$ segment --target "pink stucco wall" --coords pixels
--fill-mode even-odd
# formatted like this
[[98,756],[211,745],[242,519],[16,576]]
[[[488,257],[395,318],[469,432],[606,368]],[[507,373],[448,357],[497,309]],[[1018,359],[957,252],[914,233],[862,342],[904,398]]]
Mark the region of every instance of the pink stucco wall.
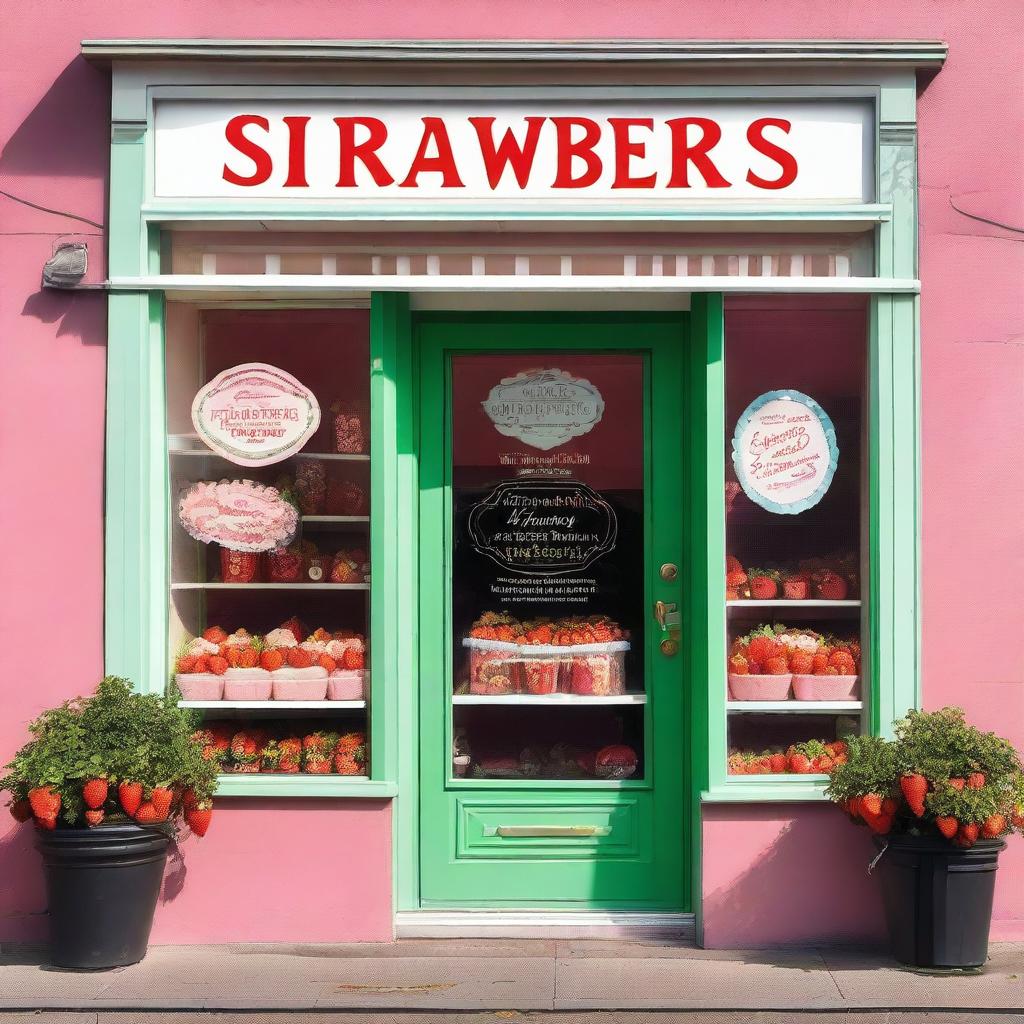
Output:
[[[927,705],[961,702],[981,724],[1002,730],[1024,747],[1024,603],[1018,598],[1024,565],[1019,513],[1024,499],[1024,460],[1005,426],[1019,417],[1024,377],[1024,251],[1019,230],[1024,224],[1024,112],[1019,93],[1024,7],[1012,1],[874,0],[839,7],[814,0],[767,0],[756,5],[700,0],[684,5],[663,0],[505,0],[499,25],[489,3],[293,0],[286,4],[95,1],[51,2],[6,10],[0,77],[0,190],[98,223],[104,220],[109,83],[78,56],[79,40],[89,37],[493,37],[504,29],[517,37],[940,38],[951,44],[948,64],[920,94],[922,332],[924,692]],[[98,229],[64,215],[38,212],[0,196],[0,379],[7,387],[0,413],[0,533],[5,539],[0,607],[0,647],[5,653],[0,695],[0,756],[6,758],[22,740],[24,722],[40,709],[90,686],[102,669],[102,450],[105,319],[101,295],[51,296],[38,290],[39,269],[59,235],[90,232],[94,262],[102,254]],[[386,806],[302,803],[294,807],[224,802],[206,843],[190,843],[184,853],[188,880],[160,909],[156,934],[159,941],[380,937],[390,924],[390,813]],[[800,939],[833,936],[843,920],[853,938],[878,933],[861,874],[862,850],[829,808],[708,809],[704,829],[706,926],[714,944]],[[0,940],[38,935],[43,899],[30,835],[0,818]],[[1003,858],[994,931],[1000,938],[1024,934],[1024,843]],[[57,628],[62,652],[57,665],[41,667],[39,652],[52,649]],[[258,913],[250,899],[254,892],[277,902],[270,913]],[[1012,231],[959,214],[954,207],[1019,229]]]

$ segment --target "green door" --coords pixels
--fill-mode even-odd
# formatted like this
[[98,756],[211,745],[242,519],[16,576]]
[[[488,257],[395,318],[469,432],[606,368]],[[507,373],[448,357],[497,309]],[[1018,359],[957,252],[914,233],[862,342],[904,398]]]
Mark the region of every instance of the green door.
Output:
[[655,909],[688,910],[689,756],[685,746],[688,694],[678,628],[683,589],[683,374],[684,314],[436,315],[423,316],[417,327],[420,374],[420,839],[421,901],[424,906]]

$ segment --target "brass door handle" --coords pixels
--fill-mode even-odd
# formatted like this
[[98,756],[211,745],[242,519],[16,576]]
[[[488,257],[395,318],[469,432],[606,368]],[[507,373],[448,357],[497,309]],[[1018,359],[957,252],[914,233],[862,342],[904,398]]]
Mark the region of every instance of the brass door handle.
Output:
[[611,826],[573,825],[560,826],[552,825],[500,825],[496,826],[483,827],[483,835],[488,836],[496,835],[500,837],[547,837],[586,838],[598,836],[608,836],[611,832]]
[[656,600],[654,607],[654,617],[660,628],[663,632],[667,630],[666,617],[668,609],[664,601]]

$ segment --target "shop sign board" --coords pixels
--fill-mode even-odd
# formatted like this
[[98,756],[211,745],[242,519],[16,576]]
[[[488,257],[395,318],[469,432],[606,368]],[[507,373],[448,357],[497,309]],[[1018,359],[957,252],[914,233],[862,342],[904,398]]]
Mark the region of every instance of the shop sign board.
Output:
[[272,365],[254,362],[237,365],[221,372],[196,394],[192,407],[192,422],[201,440],[213,450],[237,465],[255,467],[279,462],[299,451],[320,426],[320,408],[315,395],[292,375]]
[[816,505],[828,490],[837,467],[839,454],[834,427],[828,413],[812,398],[796,390],[779,390],[763,394],[751,403],[737,421],[733,439],[733,461],[739,483],[750,499],[770,511],[782,514],[798,514]]
[[407,205],[444,199],[481,205],[489,201],[524,200],[542,204],[586,200],[652,203],[758,201],[867,202],[873,198],[872,110],[864,100],[641,100],[462,101],[290,100],[271,97],[241,100],[163,99],[155,103],[154,196],[198,199],[353,200]]

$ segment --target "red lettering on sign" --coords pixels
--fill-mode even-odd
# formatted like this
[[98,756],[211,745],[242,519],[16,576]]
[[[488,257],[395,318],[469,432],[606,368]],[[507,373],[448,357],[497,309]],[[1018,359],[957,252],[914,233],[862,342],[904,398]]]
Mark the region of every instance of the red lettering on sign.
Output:
[[615,145],[615,177],[611,188],[654,188],[657,174],[653,173],[639,177],[630,176],[629,166],[632,157],[644,158],[646,151],[646,143],[630,140],[630,128],[641,127],[653,132],[654,123],[652,118],[609,117],[609,122],[612,128]]
[[241,114],[231,118],[225,126],[225,138],[228,144],[244,156],[253,161],[254,167],[253,173],[248,176],[241,175],[234,171],[225,163],[222,172],[223,179],[232,184],[244,186],[255,186],[265,183],[270,177],[272,170],[272,159],[269,153],[258,144],[245,136],[244,129],[251,125],[256,126],[267,132],[270,130],[267,118],[252,114]]
[[797,161],[791,153],[764,138],[763,132],[766,127],[776,127],[788,134],[791,128],[791,121],[777,118],[761,118],[752,122],[747,129],[746,138],[753,149],[778,163],[781,173],[777,179],[771,180],[760,177],[751,170],[746,175],[747,182],[759,188],[775,190],[787,187],[795,181],[798,170]]
[[526,189],[539,141],[540,129],[547,118],[542,116],[528,116],[524,118],[527,128],[524,142],[520,144],[510,128],[506,130],[496,147],[493,138],[493,126],[496,118],[479,116],[468,119],[476,132],[489,185],[493,189],[497,188],[506,166],[511,168],[520,189]]
[[[416,154],[406,177],[399,185],[404,188],[415,188],[418,184],[417,179],[419,174],[425,172],[436,172],[442,175],[441,188],[463,188],[464,184],[459,176],[450,140],[443,119],[439,117],[423,117],[424,131]],[[427,151],[432,141],[436,151],[436,156],[428,156]]]
[[305,138],[306,126],[310,120],[310,116],[287,116],[282,119],[289,132],[288,174],[283,187],[309,187],[305,174]]
[[[551,117],[556,129],[557,154],[556,159],[556,174],[551,187],[572,189],[585,188],[599,180],[602,169],[601,160],[594,151],[594,147],[600,139],[601,129],[595,120],[582,117]],[[574,156],[582,159],[586,165],[586,170],[578,177],[573,177],[572,166]],[[583,127],[585,136],[576,141],[571,140],[573,127]]]
[[[359,160],[369,172],[376,186],[386,186],[391,184],[395,181],[375,153],[387,139],[387,128],[383,121],[374,117],[334,117],[334,121],[339,131],[339,176],[336,187],[356,187],[355,172],[355,161]],[[368,137],[361,143],[355,142],[355,130],[358,125],[368,130]]]
[[[721,139],[722,131],[718,123],[712,119],[697,117],[672,118],[666,122],[671,132],[672,169],[667,188],[689,188],[688,171],[691,162],[701,175],[709,188],[730,188],[730,184],[718,171],[708,154]],[[701,137],[692,144],[688,142],[687,135],[690,125],[701,129]]]

